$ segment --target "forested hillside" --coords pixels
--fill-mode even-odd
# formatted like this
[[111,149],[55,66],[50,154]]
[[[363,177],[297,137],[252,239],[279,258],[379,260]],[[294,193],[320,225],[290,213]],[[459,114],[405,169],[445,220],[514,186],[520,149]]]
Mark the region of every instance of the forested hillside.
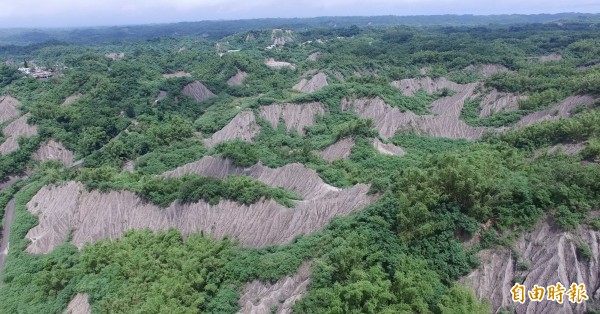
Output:
[[[535,16],[532,24],[515,17],[478,23],[470,19],[424,26],[417,20],[400,25],[391,17],[375,25],[341,19],[335,28],[323,17],[295,27],[293,21],[278,21],[280,29],[260,20],[207,32],[169,35],[183,25],[148,26],[152,34],[113,42],[111,32],[97,30],[97,37],[79,34],[82,40],[54,37],[62,42],[14,37],[11,42],[30,46],[0,46],[0,182],[0,214],[5,226],[0,268],[0,313],[169,313],[544,313],[550,312],[581,313],[600,309],[599,251],[600,227],[600,26],[595,15],[578,18]],[[586,283],[589,299],[584,303],[512,303],[509,289],[516,283],[544,285]],[[54,70],[50,79],[35,79],[16,70],[27,63]]]

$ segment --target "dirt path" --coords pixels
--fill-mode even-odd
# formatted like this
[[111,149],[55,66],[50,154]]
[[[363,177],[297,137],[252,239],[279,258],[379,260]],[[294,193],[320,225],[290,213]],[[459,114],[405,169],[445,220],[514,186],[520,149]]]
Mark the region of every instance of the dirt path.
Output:
[[5,259],[8,253],[9,245],[9,235],[11,226],[13,221],[15,209],[15,201],[13,198],[8,204],[5,210],[5,214],[2,229],[0,244],[0,273],[2,272],[4,265]]

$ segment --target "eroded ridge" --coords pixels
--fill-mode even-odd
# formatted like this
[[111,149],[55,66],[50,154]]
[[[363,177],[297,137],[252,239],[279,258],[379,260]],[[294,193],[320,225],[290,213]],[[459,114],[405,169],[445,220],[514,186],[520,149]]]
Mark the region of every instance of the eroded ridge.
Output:
[[288,276],[280,280],[273,284],[261,282],[257,280],[248,283],[244,288],[239,301],[241,309],[238,313],[268,314],[276,307],[276,313],[285,314],[292,313],[292,307],[296,301],[302,298],[307,291],[310,280],[310,263],[304,262],[296,273],[292,276]]
[[155,231],[176,228],[184,234],[204,232],[216,238],[228,236],[237,240],[244,246],[258,247],[289,242],[298,236],[320,230],[336,216],[343,216],[362,209],[376,200],[378,196],[368,195],[369,185],[359,184],[347,189],[338,189],[323,182],[315,171],[300,164],[291,164],[274,169],[258,164],[248,168],[235,167],[227,159],[208,157],[182,167],[163,175],[174,176],[191,173],[222,178],[230,174],[245,174],[271,186],[280,187],[297,193],[304,198],[292,208],[287,208],[270,199],[248,205],[244,205],[228,200],[222,200],[214,206],[202,201],[189,204],[173,203],[165,209],[151,204],[130,191],[113,191],[106,193],[87,191],[81,183],[72,182],[62,185],[46,185],[27,204],[28,210],[39,217],[39,224],[30,230],[26,236],[32,242],[26,250],[31,253],[48,253],[67,239],[68,235],[72,233],[72,243],[81,248],[85,243],[107,238],[112,239],[120,238],[127,230],[148,228]]
[[0,96],[0,123],[3,123],[13,119],[19,116],[20,112],[18,108],[20,106],[20,102],[16,99],[9,95],[4,96]]
[[64,147],[61,142],[57,142],[51,139],[45,143],[34,153],[33,158],[36,160],[43,161],[52,160],[60,162],[67,166],[71,166],[73,164],[74,156],[73,152]]
[[[517,313],[583,313],[587,308],[586,303],[591,303],[593,298],[597,300],[600,295],[600,283],[599,278],[600,268],[598,259],[600,255],[600,233],[584,225],[580,225],[575,232],[563,232],[553,223],[548,218],[538,224],[534,231],[526,233],[517,240],[515,247],[521,255],[521,262],[529,266],[527,270],[519,270],[516,266],[517,262],[511,251],[505,248],[489,249],[482,251],[478,254],[481,261],[480,267],[466,277],[462,281],[474,289],[479,298],[489,299],[495,311],[507,307],[514,307]],[[567,290],[570,283],[585,283],[589,301],[582,304],[570,303],[566,298],[562,305],[553,301],[532,302],[528,300],[523,304],[513,302],[510,290],[514,284],[514,278],[523,278],[522,284],[529,289],[535,285],[546,287],[560,282]],[[592,253],[589,260],[580,257],[577,251],[577,243],[583,243],[589,247]]]
[[257,123],[253,112],[249,110],[245,110],[238,114],[224,127],[220,130],[214,133],[211,138],[206,140],[204,144],[208,147],[211,147],[219,143],[230,140],[237,139],[248,142],[251,142],[260,131],[260,127]]
[[78,293],[69,303],[65,312],[65,314],[90,314],[91,312],[91,307],[88,301],[88,297],[89,298],[87,294]]
[[432,111],[441,113],[438,115],[427,115],[419,116],[410,111],[402,112],[397,108],[387,105],[382,99],[378,98],[343,99],[341,104],[342,110],[354,110],[361,118],[373,120],[376,128],[383,139],[389,139],[399,131],[410,131],[419,134],[438,137],[476,139],[482,136],[484,132],[487,128],[469,126],[456,115],[461,111],[464,104],[460,100],[465,97],[455,95],[450,97],[458,99],[458,103],[454,104],[455,108],[442,108],[442,102],[439,102],[433,106]]
[[0,145],[0,155],[4,155],[15,151],[19,149],[18,138],[23,137],[28,138],[37,135],[37,128],[35,125],[31,125],[27,123],[27,119],[29,118],[29,114],[25,114],[12,122],[4,128],[3,133],[7,137],[5,141]]
[[514,111],[519,109],[519,101],[527,99],[529,97],[522,95],[517,95],[510,93],[503,93],[498,91],[495,89],[488,94],[484,97],[480,105],[481,109],[480,113],[479,118],[485,118],[490,116],[494,113],[499,112],[509,112]]
[[532,124],[541,122],[546,121],[553,121],[568,117],[571,115],[571,111],[580,105],[588,106],[594,103],[594,98],[588,95],[582,95],[580,96],[572,96],[568,97],[561,102],[555,105],[548,109],[532,113],[523,117],[517,124],[517,126],[527,126]]
[[293,89],[305,93],[312,93],[320,90],[326,86],[328,86],[327,76],[323,72],[318,73],[308,80],[304,78],[297,84],[293,86]]
[[354,147],[355,143],[354,139],[351,137],[346,137],[327,147],[323,151],[319,152],[319,153],[324,160],[331,162],[335,160],[344,159],[348,159],[351,153],[352,148]]
[[196,101],[201,102],[211,98],[218,97],[208,89],[205,85],[198,81],[194,81],[183,88],[182,93],[190,97],[195,99]]
[[313,103],[295,104],[274,104],[261,107],[260,112],[261,117],[267,120],[274,128],[278,127],[280,119],[283,119],[286,126],[286,130],[289,132],[294,128],[299,134],[304,135],[304,128],[314,124],[316,116],[325,114],[325,110],[322,104],[317,102],[311,102]]

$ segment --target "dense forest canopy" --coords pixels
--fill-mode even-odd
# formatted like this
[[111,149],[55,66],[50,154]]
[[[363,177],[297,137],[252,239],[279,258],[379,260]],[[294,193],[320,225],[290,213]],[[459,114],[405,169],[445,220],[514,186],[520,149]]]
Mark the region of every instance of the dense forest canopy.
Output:
[[[16,201],[7,262],[0,274],[0,313],[61,313],[77,293],[86,293],[94,313],[236,313],[246,284],[255,280],[272,284],[294,274],[304,264],[310,265],[310,285],[291,310],[300,313],[489,313],[493,304],[478,297],[460,280],[480,265],[479,251],[501,247],[515,250],[514,240],[544,219],[551,219],[564,232],[585,226],[600,227],[596,213],[600,206],[600,110],[600,26],[597,15],[562,14],[529,16],[459,16],[289,19],[207,22],[128,27],[127,37],[121,27],[71,30],[4,30],[0,32],[0,97],[21,101],[16,115],[2,120],[0,143],[16,142],[17,148],[0,156],[0,177],[3,182],[19,176],[23,179],[0,192],[0,216],[11,198]],[[74,230],[47,254],[30,254],[31,239],[27,233],[43,219],[33,214],[31,199],[47,187],[79,182],[85,187],[79,194],[130,193],[146,206],[172,210],[200,203],[215,206],[225,203],[249,207],[271,202],[282,211],[293,212],[314,196],[269,183],[263,173],[291,165],[303,170],[302,179],[314,173],[331,194],[366,184],[370,203],[349,215],[339,215],[318,232],[300,233],[293,240],[255,248],[246,246],[233,236],[215,237],[210,228],[191,234],[163,227],[161,231],[129,230],[120,238],[90,240],[80,248],[71,241],[79,230]],[[170,173],[209,156],[226,159],[231,172],[223,176],[189,173],[179,176]],[[37,80],[18,71],[24,62],[53,70],[53,78]],[[334,144],[353,143],[344,158],[327,159],[325,151]],[[287,120],[281,110],[312,110],[309,123]],[[398,118],[383,121],[356,108],[373,105]],[[10,126],[21,114],[35,132],[12,134]],[[42,155],[49,143],[60,143],[60,157],[69,152],[69,160]],[[243,133],[221,139],[230,125],[250,125]],[[444,111],[451,99],[460,99],[459,112]],[[435,123],[442,123],[442,129],[465,128],[465,134],[434,129]],[[405,118],[412,121],[391,131],[390,125]],[[581,148],[570,153],[557,145]],[[327,78],[325,84],[313,79],[320,74]],[[580,256],[591,249],[580,243]],[[320,87],[305,93],[305,85]]]

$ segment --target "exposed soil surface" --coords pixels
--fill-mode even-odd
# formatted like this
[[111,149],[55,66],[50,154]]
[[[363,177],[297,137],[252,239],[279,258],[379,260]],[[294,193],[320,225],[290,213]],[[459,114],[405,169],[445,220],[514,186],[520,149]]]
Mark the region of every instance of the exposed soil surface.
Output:
[[33,158],[36,160],[44,161],[51,160],[57,161],[62,163],[68,167],[73,164],[74,156],[73,152],[65,148],[62,143],[54,141],[55,140],[51,139],[40,146],[40,148],[34,153]]
[[574,109],[579,105],[583,105],[588,106],[594,103],[594,98],[590,96],[584,96],[572,96],[567,98],[560,103],[555,105],[548,109],[532,113],[522,118],[516,125],[521,127],[544,121],[558,120],[561,118],[565,118],[570,116],[570,112]]
[[125,54],[122,52],[116,53],[118,52],[111,52],[113,53],[109,53],[105,54],[105,57],[114,61],[124,58]]
[[106,238],[114,239],[121,237],[128,229],[139,229],[164,230],[174,226],[184,234],[204,232],[216,238],[228,236],[238,240],[245,246],[260,247],[273,244],[287,243],[299,235],[311,233],[325,227],[333,217],[346,215],[364,208],[376,200],[378,196],[368,195],[369,185],[359,184],[347,189],[338,189],[323,182],[315,171],[300,164],[291,164],[274,169],[258,164],[249,168],[234,167],[227,159],[205,157],[201,160],[184,166],[164,175],[173,176],[189,173],[221,177],[232,174],[245,174],[271,186],[280,187],[297,193],[303,197],[303,201],[297,201],[295,208],[287,208],[271,200],[263,200],[249,206],[222,199],[217,205],[210,205],[203,201],[191,204],[182,204],[175,202],[167,208],[160,208],[141,199],[130,191],[114,191],[107,193],[86,190],[81,183],[71,182],[61,186],[49,185],[42,188],[27,205],[28,210],[39,217],[39,225],[31,229],[26,236],[32,242],[26,250],[30,253],[49,253],[72,233],[72,242],[80,248],[84,243]]
[[[449,100],[437,101],[432,111],[441,113],[438,115],[427,115],[419,116],[409,111],[403,112],[397,108],[389,106],[381,98],[363,98],[351,100],[344,99],[341,104],[342,110],[353,110],[361,117],[365,119],[373,119],[376,128],[383,139],[387,139],[393,136],[397,131],[413,131],[420,134],[438,137],[457,138],[476,139],[480,137],[487,128],[475,127],[471,127],[457,117],[460,112],[464,104],[462,100],[467,97],[458,93],[450,97],[454,103]],[[444,102],[448,103],[449,108],[441,108]]]
[[261,129],[257,123],[253,112],[249,110],[246,110],[235,116],[225,127],[213,134],[213,136],[205,141],[206,147],[211,147],[217,144],[228,140],[239,139],[247,142],[251,142]]
[[241,310],[237,313],[269,314],[274,307],[277,313],[287,314],[292,312],[291,309],[295,302],[304,296],[307,290],[310,280],[310,263],[304,262],[296,274],[284,278],[273,284],[256,281],[249,283],[245,286],[240,298],[239,303]]
[[319,52],[313,52],[315,53],[311,53],[307,58],[307,61],[311,61],[314,62],[318,61],[319,57],[320,59],[321,53]]
[[217,96],[208,89],[205,85],[198,81],[194,81],[183,88],[182,92],[186,95],[195,99],[196,101],[201,102],[206,100]]
[[351,153],[352,148],[354,147],[355,143],[354,139],[350,137],[346,137],[329,146],[319,153],[323,159],[330,162],[341,159],[348,159]]
[[74,102],[78,99],[82,97],[82,94],[76,93],[78,94],[74,94],[66,98],[62,104],[64,106],[70,105],[70,104]]
[[18,108],[20,106],[20,102],[16,99],[9,95],[4,96],[0,96],[0,124],[20,116],[20,112]]
[[13,199],[6,205],[3,221],[2,230],[0,236],[0,273],[2,272],[5,262],[6,256],[8,255],[10,231],[14,217],[15,207],[15,200]]
[[165,98],[166,98],[167,94],[167,92],[162,90],[160,90],[158,95],[157,96],[157,97],[154,102],[155,103],[157,103]]
[[229,79],[228,78],[227,84],[233,86],[238,86],[243,84],[245,79],[247,75],[247,73],[243,71],[238,70],[238,72],[233,76]]
[[267,66],[275,69],[290,68],[293,70],[296,69],[296,65],[293,64],[288,62],[280,61],[276,61],[272,58],[265,60],[265,65],[267,65]]
[[90,314],[91,312],[91,307],[88,301],[88,295],[79,293],[70,301],[67,308],[65,312],[65,314]]
[[481,105],[480,118],[484,118],[488,117],[494,113],[499,112],[510,112],[519,109],[519,100],[524,100],[528,98],[527,96],[521,96],[510,93],[505,93],[499,92],[495,89],[483,98]]
[[404,79],[399,81],[392,82],[392,86],[400,89],[405,96],[413,96],[418,90],[423,90],[429,94],[435,93],[447,88],[453,91],[459,91],[464,90],[465,87],[461,86],[461,85],[448,80],[445,78],[441,78],[433,79],[429,77],[423,78]]
[[288,132],[294,129],[300,134],[304,135],[304,128],[314,124],[316,116],[326,114],[322,104],[317,102],[312,103],[296,104],[274,104],[261,107],[260,112],[261,117],[267,120],[274,128],[278,127],[280,119],[283,119]]
[[585,149],[586,145],[585,143],[575,143],[573,144],[561,144],[555,145],[549,148],[548,149],[548,153],[552,154],[560,152],[562,152],[568,155],[574,155],[578,154]]
[[28,124],[27,121],[29,114],[25,114],[12,122],[4,128],[3,133],[7,137],[5,141],[0,145],[0,155],[4,155],[15,151],[19,149],[18,139],[20,136],[28,138],[33,136],[37,134],[37,126]]
[[[522,261],[529,267],[523,267],[519,270],[515,256],[507,249],[503,248],[483,250],[478,254],[482,263],[479,268],[461,280],[474,289],[478,297],[490,300],[495,312],[504,307],[515,307],[517,313],[583,313],[586,309],[586,304],[575,305],[566,300],[562,305],[555,302],[531,302],[527,300],[524,304],[516,303],[511,300],[510,290],[514,283],[514,278],[521,278],[525,281],[521,283],[529,289],[535,284],[545,287],[559,282],[568,289],[571,283],[585,283],[588,296],[598,299],[600,283],[599,277],[600,271],[599,263],[600,251],[600,233],[581,224],[575,232],[563,232],[549,220],[544,220],[538,224],[535,230],[520,237],[516,243],[516,249],[521,255]],[[578,254],[577,243],[585,243],[590,249],[592,253],[591,258],[587,260]]]
[[486,64],[475,67],[477,66],[470,65],[463,70],[468,71],[475,71],[485,78],[489,77],[495,74],[505,72],[509,72],[510,70],[504,66],[499,64]]
[[320,90],[324,87],[328,85],[327,76],[323,73],[319,73],[315,75],[309,80],[303,79],[297,84],[293,86],[293,89],[302,92],[306,93],[310,93],[315,92]]
[[378,151],[383,154],[390,155],[398,156],[400,157],[405,155],[405,153],[403,149],[392,144],[386,144],[380,141],[379,139],[375,138],[372,142],[374,148]]
[[555,53],[548,55],[539,57],[539,61],[544,62],[558,61],[562,60],[562,56],[561,55],[557,53]]
[[176,71],[178,72],[171,73],[167,73],[162,75],[163,78],[176,78],[187,77],[191,77],[191,74],[187,72],[181,71]]

